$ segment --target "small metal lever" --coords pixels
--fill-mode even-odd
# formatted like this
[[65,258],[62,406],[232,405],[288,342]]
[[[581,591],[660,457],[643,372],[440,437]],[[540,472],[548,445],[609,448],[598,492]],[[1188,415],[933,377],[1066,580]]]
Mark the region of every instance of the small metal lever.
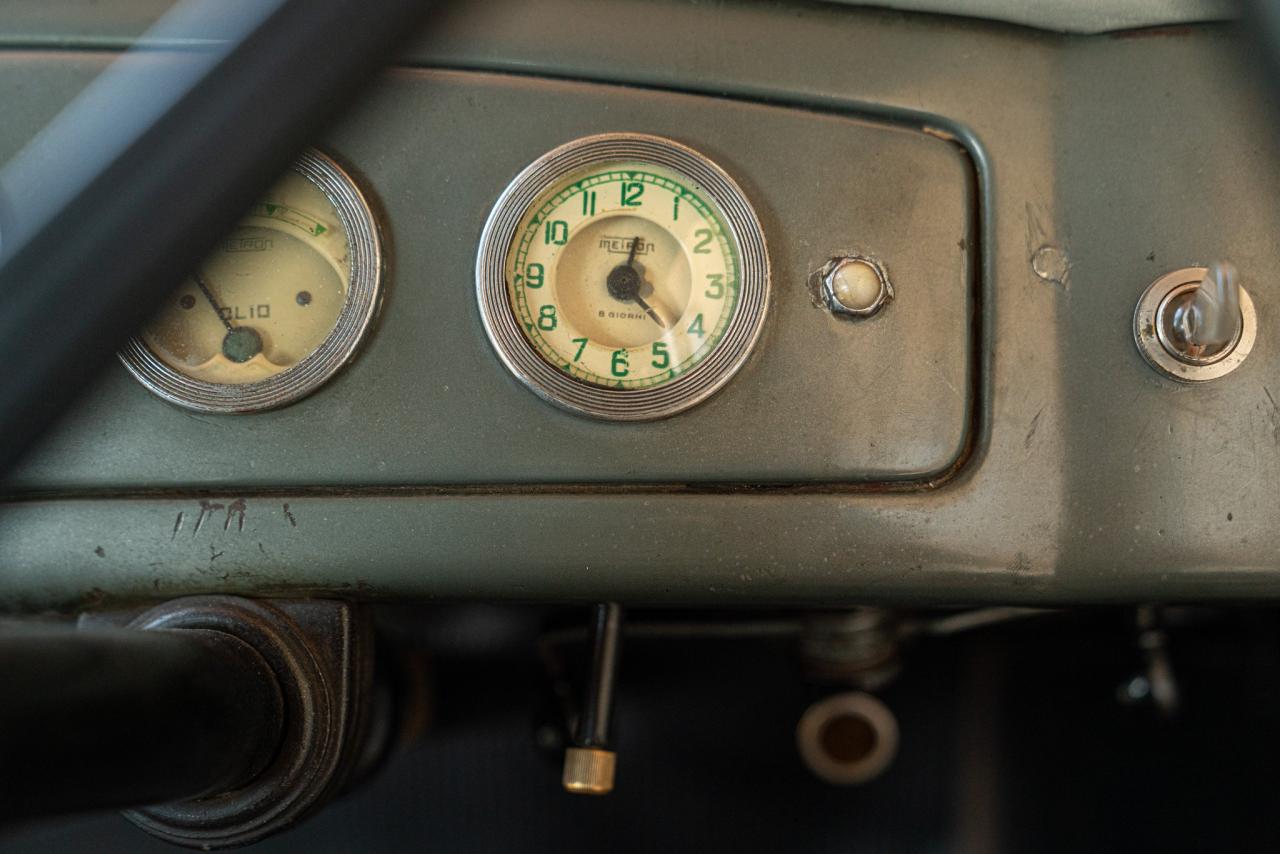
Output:
[[566,749],[562,778],[563,787],[571,793],[601,795],[611,792],[614,785],[616,762],[610,731],[612,720],[623,617],[622,607],[616,602],[595,605],[589,633],[592,655],[590,670],[584,693],[584,700],[575,729],[574,744]]
[[1230,262],[1214,262],[1208,266],[1198,287],[1193,291],[1175,298],[1166,314],[1170,327],[1166,336],[1175,356],[1195,363],[1217,355],[1226,347],[1238,339],[1242,326],[1240,307],[1240,290],[1237,271]]
[[1134,335],[1140,351],[1149,364],[1169,378],[1185,382],[1205,381],[1223,376],[1238,367],[1251,350],[1256,334],[1256,317],[1250,297],[1240,285],[1236,268],[1230,262],[1218,261],[1203,267],[1182,268],[1162,276],[1150,285],[1139,302],[1134,317]]

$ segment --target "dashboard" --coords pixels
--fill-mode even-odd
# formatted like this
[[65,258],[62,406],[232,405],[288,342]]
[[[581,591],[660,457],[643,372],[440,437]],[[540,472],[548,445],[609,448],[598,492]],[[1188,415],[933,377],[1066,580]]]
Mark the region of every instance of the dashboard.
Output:
[[[285,225],[319,240],[340,220],[353,260],[313,242],[297,263],[326,263],[347,300],[318,330],[347,329],[310,385],[219,408],[175,381],[186,368],[142,359],[163,349],[154,335],[105,371],[93,389],[2,485],[0,607],[10,610],[68,609],[197,593],[328,595],[357,599],[501,599],[740,605],[1063,603],[1271,598],[1280,588],[1272,533],[1280,519],[1272,493],[1280,467],[1279,359],[1268,335],[1279,221],[1270,123],[1223,24],[1072,36],[963,19],[817,4],[505,1],[450,5],[303,160],[337,213],[273,197],[229,239],[245,250],[282,235],[280,210],[312,212]],[[0,153],[7,161],[143,31],[164,5],[139,2],[52,10],[24,3],[0,25],[0,85],[7,94]],[[1152,370],[1133,340],[1134,305],[1161,275],[1220,259],[1233,262],[1259,319],[1251,353],[1229,376],[1185,385]],[[266,322],[220,301],[213,275],[174,294],[181,347],[204,336],[235,366],[264,360],[263,341],[234,350],[231,334]],[[874,311],[843,312],[833,294],[842,263],[872,283]],[[286,288],[270,302],[273,316],[323,307],[323,293]],[[265,371],[287,376],[327,339]],[[547,254],[517,250],[522,227]],[[587,260],[564,264],[576,242]],[[626,316],[596,323],[610,305]]]

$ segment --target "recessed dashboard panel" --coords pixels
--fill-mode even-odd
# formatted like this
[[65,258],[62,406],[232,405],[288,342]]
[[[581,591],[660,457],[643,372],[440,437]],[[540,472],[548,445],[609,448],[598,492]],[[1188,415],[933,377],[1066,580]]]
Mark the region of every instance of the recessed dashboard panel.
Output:
[[[388,74],[335,132],[315,144],[341,161],[367,194],[385,242],[384,304],[353,363],[314,394],[278,410],[239,416],[189,413],[158,399],[116,365],[10,482],[10,492],[92,489],[361,487],[365,486],[574,483],[929,483],[953,471],[968,453],[975,419],[975,191],[972,165],[961,146],[922,131],[840,115],[702,96],[478,73],[402,70]],[[709,400],[659,421],[607,424],[551,405],[528,390],[504,365],[486,337],[476,299],[474,271],[482,230],[502,192],[529,163],[571,140],[608,132],[646,133],[694,149],[732,177],[754,209],[767,246],[771,279],[765,322],[739,370]],[[847,254],[874,259],[891,281],[895,299],[872,318],[837,316],[823,303],[820,270]],[[47,63],[71,92],[99,69],[100,57],[61,57]],[[65,74],[69,63],[79,64],[83,78]]]

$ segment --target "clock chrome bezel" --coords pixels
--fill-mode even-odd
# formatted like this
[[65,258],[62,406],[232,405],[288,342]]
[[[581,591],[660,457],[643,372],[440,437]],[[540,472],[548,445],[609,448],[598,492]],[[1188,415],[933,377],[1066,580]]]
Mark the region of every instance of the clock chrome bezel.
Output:
[[[517,379],[548,402],[579,414],[610,421],[646,421],[670,417],[700,403],[721,389],[743,366],[760,336],[767,313],[770,284],[770,269],[764,230],[742,189],[721,167],[692,148],[663,137],[637,133],[607,133],[575,139],[543,155],[520,172],[500,195],[484,225],[476,261],[476,291],[483,327],[499,359]],[[506,272],[507,259],[520,225],[526,221],[534,204],[566,177],[595,163],[638,161],[668,168],[686,177],[714,202],[741,261],[739,303],[719,343],[694,367],[662,386],[637,389],[606,388],[574,378],[546,361],[522,333],[510,302]]]
[[353,358],[375,318],[380,303],[383,267],[382,247],[377,222],[368,201],[352,177],[330,157],[313,149],[305,151],[291,168],[318,187],[334,207],[347,234],[350,271],[346,300],[332,331],[317,348],[293,366],[261,381],[243,384],[223,384],[194,379],[165,363],[148,347],[140,335],[133,335],[118,353],[121,362],[139,382],[157,396],[180,407],[204,413],[243,414],[275,409],[294,402],[317,390]]

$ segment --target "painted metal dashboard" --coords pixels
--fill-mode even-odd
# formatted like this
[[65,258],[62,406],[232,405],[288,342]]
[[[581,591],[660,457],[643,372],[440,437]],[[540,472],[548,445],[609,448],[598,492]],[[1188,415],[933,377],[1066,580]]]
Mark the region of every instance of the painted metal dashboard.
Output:
[[[1274,483],[1280,468],[1275,351],[1266,333],[1280,213],[1265,119],[1233,61],[1235,36],[1215,25],[1132,36],[1066,37],[927,16],[812,6],[558,1],[446,5],[432,30],[329,137],[316,143],[359,175],[378,205],[388,252],[388,291],[380,323],[356,361],[316,395],[280,411],[243,417],[193,416],[153,399],[122,370],[110,372],[8,484],[0,518],[0,603],[21,610],[202,591],[319,592],[363,597],[577,599],[724,604],[891,602],[1057,602],[1270,597],[1280,590]],[[676,138],[712,156],[744,186],[763,221],[775,273],[770,322],[746,368],[714,399],[673,419],[640,426],[595,423],[549,408],[506,375],[483,339],[468,275],[486,210],[522,165],[567,139],[606,130],[637,130]],[[1128,337],[1134,301],[1161,271],[1225,254],[1242,269],[1260,313],[1259,343],[1245,368],[1211,388],[1181,389],[1151,373]],[[0,128],[0,149],[12,153],[146,21],[145,8],[128,7],[89,33],[57,33],[34,12],[6,25],[0,75],[15,117]],[[886,262],[900,296],[883,316],[857,328],[815,306],[809,275],[830,257],[856,249]],[[1186,132],[1185,114],[1240,131],[1216,136]],[[625,18],[636,47],[618,48],[611,35]]]
[[[973,411],[973,171],[962,147],[915,130],[780,106],[494,74],[404,69],[389,73],[323,149],[342,160],[378,208],[387,247],[386,287],[378,322],[355,361],[316,394],[275,412],[195,418],[146,394],[124,371],[114,371],[12,481],[15,490],[232,489],[444,486],[525,483],[755,483],[919,481],[942,476],[967,452]],[[766,334],[744,371],[708,402],[670,419],[634,425],[607,425],[559,412],[524,390],[500,366],[480,324],[472,275],[482,226],[504,187],[523,166],[557,144],[591,133],[636,128],[696,145],[744,182],[765,223],[776,283]],[[902,297],[875,321],[851,325],[816,305],[808,278],[830,255],[851,249],[875,253],[889,265]],[[47,77],[71,63],[83,66],[68,95],[100,68],[105,58],[29,58],[25,73]]]

